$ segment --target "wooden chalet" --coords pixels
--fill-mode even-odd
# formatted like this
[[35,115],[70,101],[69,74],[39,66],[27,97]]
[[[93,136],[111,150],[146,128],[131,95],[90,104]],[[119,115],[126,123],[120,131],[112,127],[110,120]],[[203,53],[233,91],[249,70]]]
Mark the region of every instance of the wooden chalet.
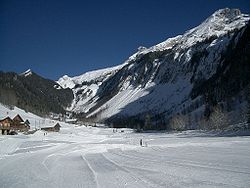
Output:
[[0,126],[1,134],[6,135],[7,133],[8,135],[11,129],[11,125],[13,124],[13,120],[9,117],[7,117],[1,120],[0,121]]
[[13,118],[13,122],[11,126],[11,130],[18,131],[28,131],[30,129],[29,122],[28,120],[24,121],[20,115],[18,114]]
[[61,127],[59,123],[58,123],[53,127],[45,127],[40,129],[46,131],[51,132],[59,132],[60,131],[60,127]]
[[23,131],[21,132],[28,131],[30,129],[29,122],[28,120],[24,121],[19,114],[17,115],[12,119],[9,117],[3,118],[5,119],[0,120],[0,129],[2,134],[8,134],[12,131]]
[[13,119],[13,121],[20,122],[24,122],[24,121],[18,113]]

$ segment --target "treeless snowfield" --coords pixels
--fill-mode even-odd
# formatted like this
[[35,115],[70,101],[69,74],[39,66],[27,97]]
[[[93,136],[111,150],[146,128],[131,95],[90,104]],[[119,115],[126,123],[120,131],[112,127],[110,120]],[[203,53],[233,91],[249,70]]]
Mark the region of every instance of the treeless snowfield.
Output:
[[[44,132],[39,131],[32,135],[0,136],[0,187],[5,188],[28,188],[53,187],[58,188],[63,187],[67,188],[82,187],[104,187],[109,188],[116,187],[134,187],[138,188],[153,187],[243,187],[250,187],[250,137],[218,137],[206,136],[201,133],[192,131],[180,133],[147,133],[137,134],[128,129],[119,130],[115,134],[110,128],[76,127],[64,123],[60,133],[49,133],[44,136]],[[143,139],[144,147],[139,147],[139,140]]]

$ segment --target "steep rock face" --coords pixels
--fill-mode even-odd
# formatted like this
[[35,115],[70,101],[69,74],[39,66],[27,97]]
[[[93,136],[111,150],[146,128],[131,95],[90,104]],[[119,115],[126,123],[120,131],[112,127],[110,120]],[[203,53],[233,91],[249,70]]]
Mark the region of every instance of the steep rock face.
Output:
[[149,113],[155,115],[162,114],[166,117],[181,111],[187,106],[191,104],[193,100],[202,100],[201,97],[205,95],[205,89],[196,89],[199,88],[206,88],[206,81],[211,80],[216,74],[222,74],[225,69],[224,63],[236,48],[238,43],[249,27],[249,16],[241,13],[239,10],[226,8],[217,11],[207,19],[200,25],[176,37],[168,39],[161,43],[150,48],[139,48],[137,53],[131,56],[125,63],[120,66],[104,70],[86,73],[84,75],[72,78],[66,77],[59,79],[58,83],[63,87],[67,87],[72,88],[75,97],[70,109],[75,112],[87,118],[92,118],[99,121],[109,118],[120,117],[126,117]]

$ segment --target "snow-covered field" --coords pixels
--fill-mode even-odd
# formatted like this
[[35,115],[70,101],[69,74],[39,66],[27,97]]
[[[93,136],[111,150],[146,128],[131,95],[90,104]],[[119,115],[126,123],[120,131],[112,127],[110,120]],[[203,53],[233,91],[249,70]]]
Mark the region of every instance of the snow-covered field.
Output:
[[[128,129],[118,130],[115,134],[111,128],[76,126],[63,123],[63,127],[59,133],[48,133],[45,137],[43,132],[39,131],[32,135],[0,136],[0,187],[12,188],[25,187],[35,188],[44,187],[63,187],[67,188],[80,187],[105,187],[109,188],[116,187],[218,187],[250,187],[250,137],[218,137],[206,135],[198,132],[168,133],[134,133]],[[142,137],[144,147],[139,147],[139,141]]]
[[[129,129],[120,129],[116,132],[109,128],[101,127],[92,127],[78,126],[61,122],[60,123],[62,127],[59,133],[47,133],[45,136],[43,131],[38,131],[32,135],[0,135],[0,188],[18,188],[63,187],[67,188],[82,187],[105,187],[109,188],[116,187],[207,187],[250,187],[250,137],[246,136],[236,137],[218,137],[211,133],[192,131],[188,131],[181,133],[134,133]],[[17,113],[31,122],[31,129],[54,125],[56,121],[42,118],[31,113],[28,113],[15,107],[13,111],[0,104],[0,119],[9,116],[13,118]],[[143,141],[143,148],[138,144],[141,138]]]

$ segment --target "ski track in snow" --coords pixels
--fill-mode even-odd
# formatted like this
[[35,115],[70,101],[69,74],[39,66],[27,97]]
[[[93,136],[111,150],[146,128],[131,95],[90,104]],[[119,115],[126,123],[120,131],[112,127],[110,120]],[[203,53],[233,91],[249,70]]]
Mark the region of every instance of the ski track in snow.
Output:
[[[68,126],[62,129],[61,133],[49,133],[45,136],[39,131],[33,135],[0,136],[0,160],[1,164],[0,169],[0,176],[1,188],[30,188],[57,187],[61,188],[76,187],[104,188],[121,187],[134,187],[138,188],[155,187],[234,187],[238,188],[250,186],[250,137],[210,137],[198,136],[199,132],[191,132],[188,138],[189,132],[179,134],[157,133],[145,133],[137,134],[128,129],[114,133],[112,129],[106,128],[74,127],[72,124],[70,129]],[[148,145],[148,147],[139,147],[139,141],[141,137]]]

